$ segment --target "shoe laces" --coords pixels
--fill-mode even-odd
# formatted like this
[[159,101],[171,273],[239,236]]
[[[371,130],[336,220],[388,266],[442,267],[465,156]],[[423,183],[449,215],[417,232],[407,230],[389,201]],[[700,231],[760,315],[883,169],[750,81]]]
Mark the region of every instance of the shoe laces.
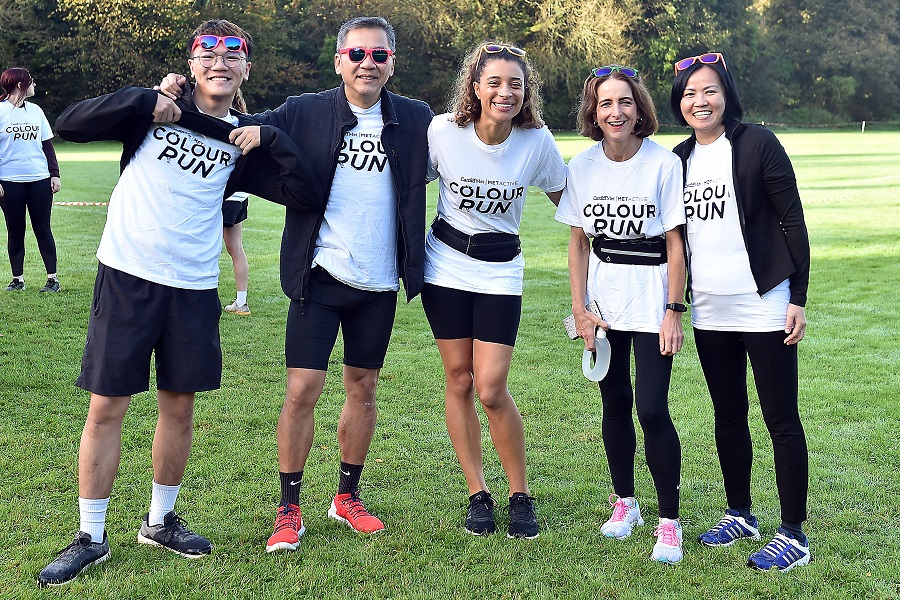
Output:
[[784,553],[787,547],[791,545],[789,537],[777,532],[773,539],[760,550],[760,554],[770,557],[774,559]]
[[713,534],[717,534],[737,520],[737,518],[731,515],[726,514],[716,525],[711,528],[709,532]]
[[627,505],[624,499],[615,494],[611,494],[608,499],[609,503],[613,508],[613,513],[610,519],[613,522],[619,522],[624,521],[628,510],[633,507]]
[[655,530],[654,534],[658,539],[658,541],[668,546],[676,547],[680,545],[677,533],[678,528],[675,522],[673,520],[672,522],[660,523]]
[[532,500],[529,496],[522,494],[511,499],[509,509],[510,520],[529,520],[535,517],[534,505]]
[[187,527],[187,522],[179,515],[172,510],[172,521],[170,525],[166,527],[164,525],[164,541],[168,542],[177,535],[181,534],[194,535],[193,531]]
[[297,530],[297,515],[298,517],[300,512],[288,505],[283,505],[278,509],[276,519],[274,531],[276,533],[287,528],[290,528],[295,531]]
[[346,510],[351,519],[355,520],[360,517],[369,516],[370,514],[361,501],[357,493],[353,492],[349,497],[340,502],[341,506]]

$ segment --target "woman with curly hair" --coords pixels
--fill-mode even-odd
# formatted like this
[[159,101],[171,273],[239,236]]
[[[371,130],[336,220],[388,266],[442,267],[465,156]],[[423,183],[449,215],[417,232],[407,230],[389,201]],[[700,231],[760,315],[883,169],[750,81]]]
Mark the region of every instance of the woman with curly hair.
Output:
[[505,43],[486,42],[469,51],[458,76],[448,114],[435,116],[429,128],[430,179],[440,178],[437,216],[426,239],[425,285],[421,298],[441,356],[446,377],[445,412],[448,431],[471,494],[465,529],[476,536],[495,532],[494,501],[486,485],[483,465],[481,428],[475,402],[476,392],[488,420],[491,437],[510,484],[508,536],[532,539],[540,535],[534,505],[526,480],[524,428],[521,415],[509,391],[507,381],[520,318],[524,262],[517,233],[529,186],[539,186],[557,205],[566,181],[566,166],[552,136],[540,117],[539,80],[523,49]]

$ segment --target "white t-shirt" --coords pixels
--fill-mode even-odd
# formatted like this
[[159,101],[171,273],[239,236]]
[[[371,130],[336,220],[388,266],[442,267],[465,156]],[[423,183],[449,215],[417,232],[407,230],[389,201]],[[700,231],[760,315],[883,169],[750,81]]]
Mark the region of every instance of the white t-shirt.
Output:
[[317,237],[312,264],[320,266],[340,281],[354,288],[369,291],[399,291],[399,272],[397,256],[398,199],[387,156],[382,145],[381,136],[384,125],[380,101],[370,108],[364,109],[348,103],[359,123],[345,134],[323,221]]
[[39,106],[26,101],[22,107],[16,108],[12,102],[5,100],[0,103],[0,180],[20,183],[37,181],[50,177],[47,160],[42,148],[42,142],[51,139],[53,135],[49,122]]
[[735,195],[732,166],[732,146],[723,133],[716,141],[706,145],[696,144],[687,162],[687,176],[685,181],[684,200],[687,229],[687,244],[690,260],[692,292],[705,292],[724,295],[754,292],[756,287],[751,270],[740,224]]
[[688,160],[684,199],[687,222],[687,244],[690,260],[692,300],[691,313],[692,324],[695,328],[707,330],[761,332],[782,330],[785,326],[787,307],[790,300],[789,280],[784,281],[761,297],[756,291],[757,287],[751,270],[738,215],[732,168],[733,152],[731,144],[724,133],[709,145],[696,144]]
[[[515,126],[506,140],[499,145],[486,145],[478,138],[472,122],[461,129],[448,114],[434,116],[428,131],[429,153],[429,180],[440,177],[438,216],[458,230],[469,235],[494,232],[517,234],[529,186],[536,186],[547,192],[560,191],[566,184],[566,166],[549,129],[523,129]],[[479,261],[453,249],[434,237],[430,230],[426,239],[425,281],[434,285],[467,291],[501,295],[521,295],[525,261],[521,254],[509,262],[493,262]]]
[[[611,160],[604,153],[601,141],[573,158],[569,163],[569,179],[556,214],[556,220],[574,227],[581,227],[590,239],[602,234],[612,239],[635,239],[660,236],[685,222],[682,198],[682,169],[680,160],[676,155],[645,137],[637,154],[627,160],[619,162]],[[597,299],[604,318],[614,330],[658,333],[664,317],[668,294],[667,263],[655,266],[604,263],[591,251],[589,257],[586,303]]]
[[[216,140],[171,123],[153,124],[134,156],[122,173],[112,193],[106,223],[96,257],[105,265],[155,283],[183,289],[212,289],[217,288],[223,221],[221,213],[224,190],[240,152],[236,146]],[[237,118],[229,115],[222,119],[237,126]]]

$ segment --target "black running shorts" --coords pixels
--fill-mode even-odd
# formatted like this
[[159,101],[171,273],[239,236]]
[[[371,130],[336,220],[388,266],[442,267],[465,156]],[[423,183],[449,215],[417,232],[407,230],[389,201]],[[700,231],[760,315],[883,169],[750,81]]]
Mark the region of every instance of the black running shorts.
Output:
[[463,339],[470,338],[482,341],[514,346],[521,317],[522,297],[518,295],[502,295],[484,294],[444,287],[426,283],[422,293],[422,303],[435,339]]
[[106,266],[100,263],[96,279],[81,372],[76,382],[77,387],[105,396],[129,396],[149,389],[151,358],[155,352],[157,388],[178,393],[206,391],[220,388],[222,361],[219,333],[221,306],[216,289],[188,290],[153,283]]
[[380,369],[383,365],[393,326],[396,309],[397,291],[374,292],[356,289],[337,280],[321,267],[315,267],[311,274],[308,296],[304,303],[291,300],[286,327],[285,352],[287,368],[301,368],[325,371],[340,328],[344,345],[343,363],[348,366],[366,369]]

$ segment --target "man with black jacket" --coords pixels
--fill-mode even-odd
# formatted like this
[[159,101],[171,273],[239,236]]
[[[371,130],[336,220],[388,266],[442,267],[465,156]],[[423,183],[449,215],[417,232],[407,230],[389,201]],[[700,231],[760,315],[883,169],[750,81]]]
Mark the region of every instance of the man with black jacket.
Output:
[[[394,70],[395,35],[391,26],[381,17],[356,17],[340,26],[334,62],[343,84],[334,89],[289,98],[281,107],[254,117],[287,132],[306,155],[320,179],[323,208],[315,214],[287,208],[281,252],[281,286],[291,300],[286,329],[287,392],[278,425],[278,445],[281,497],[267,551],[296,550],[305,529],[298,504],[301,479],[314,436],[314,409],[324,387],[327,365],[340,326],[344,338],[343,378],[346,396],[337,431],[341,454],[339,486],[327,515],[361,532],[374,533],[385,528],[381,521],[366,510],[359,497],[358,484],[376,424],[376,386],[392,330],[400,278],[409,301],[421,291],[424,278],[425,192],[427,161],[427,129],[433,114],[427,104],[388,92],[384,87]],[[170,74],[162,84],[162,91],[177,97],[183,77]]]

